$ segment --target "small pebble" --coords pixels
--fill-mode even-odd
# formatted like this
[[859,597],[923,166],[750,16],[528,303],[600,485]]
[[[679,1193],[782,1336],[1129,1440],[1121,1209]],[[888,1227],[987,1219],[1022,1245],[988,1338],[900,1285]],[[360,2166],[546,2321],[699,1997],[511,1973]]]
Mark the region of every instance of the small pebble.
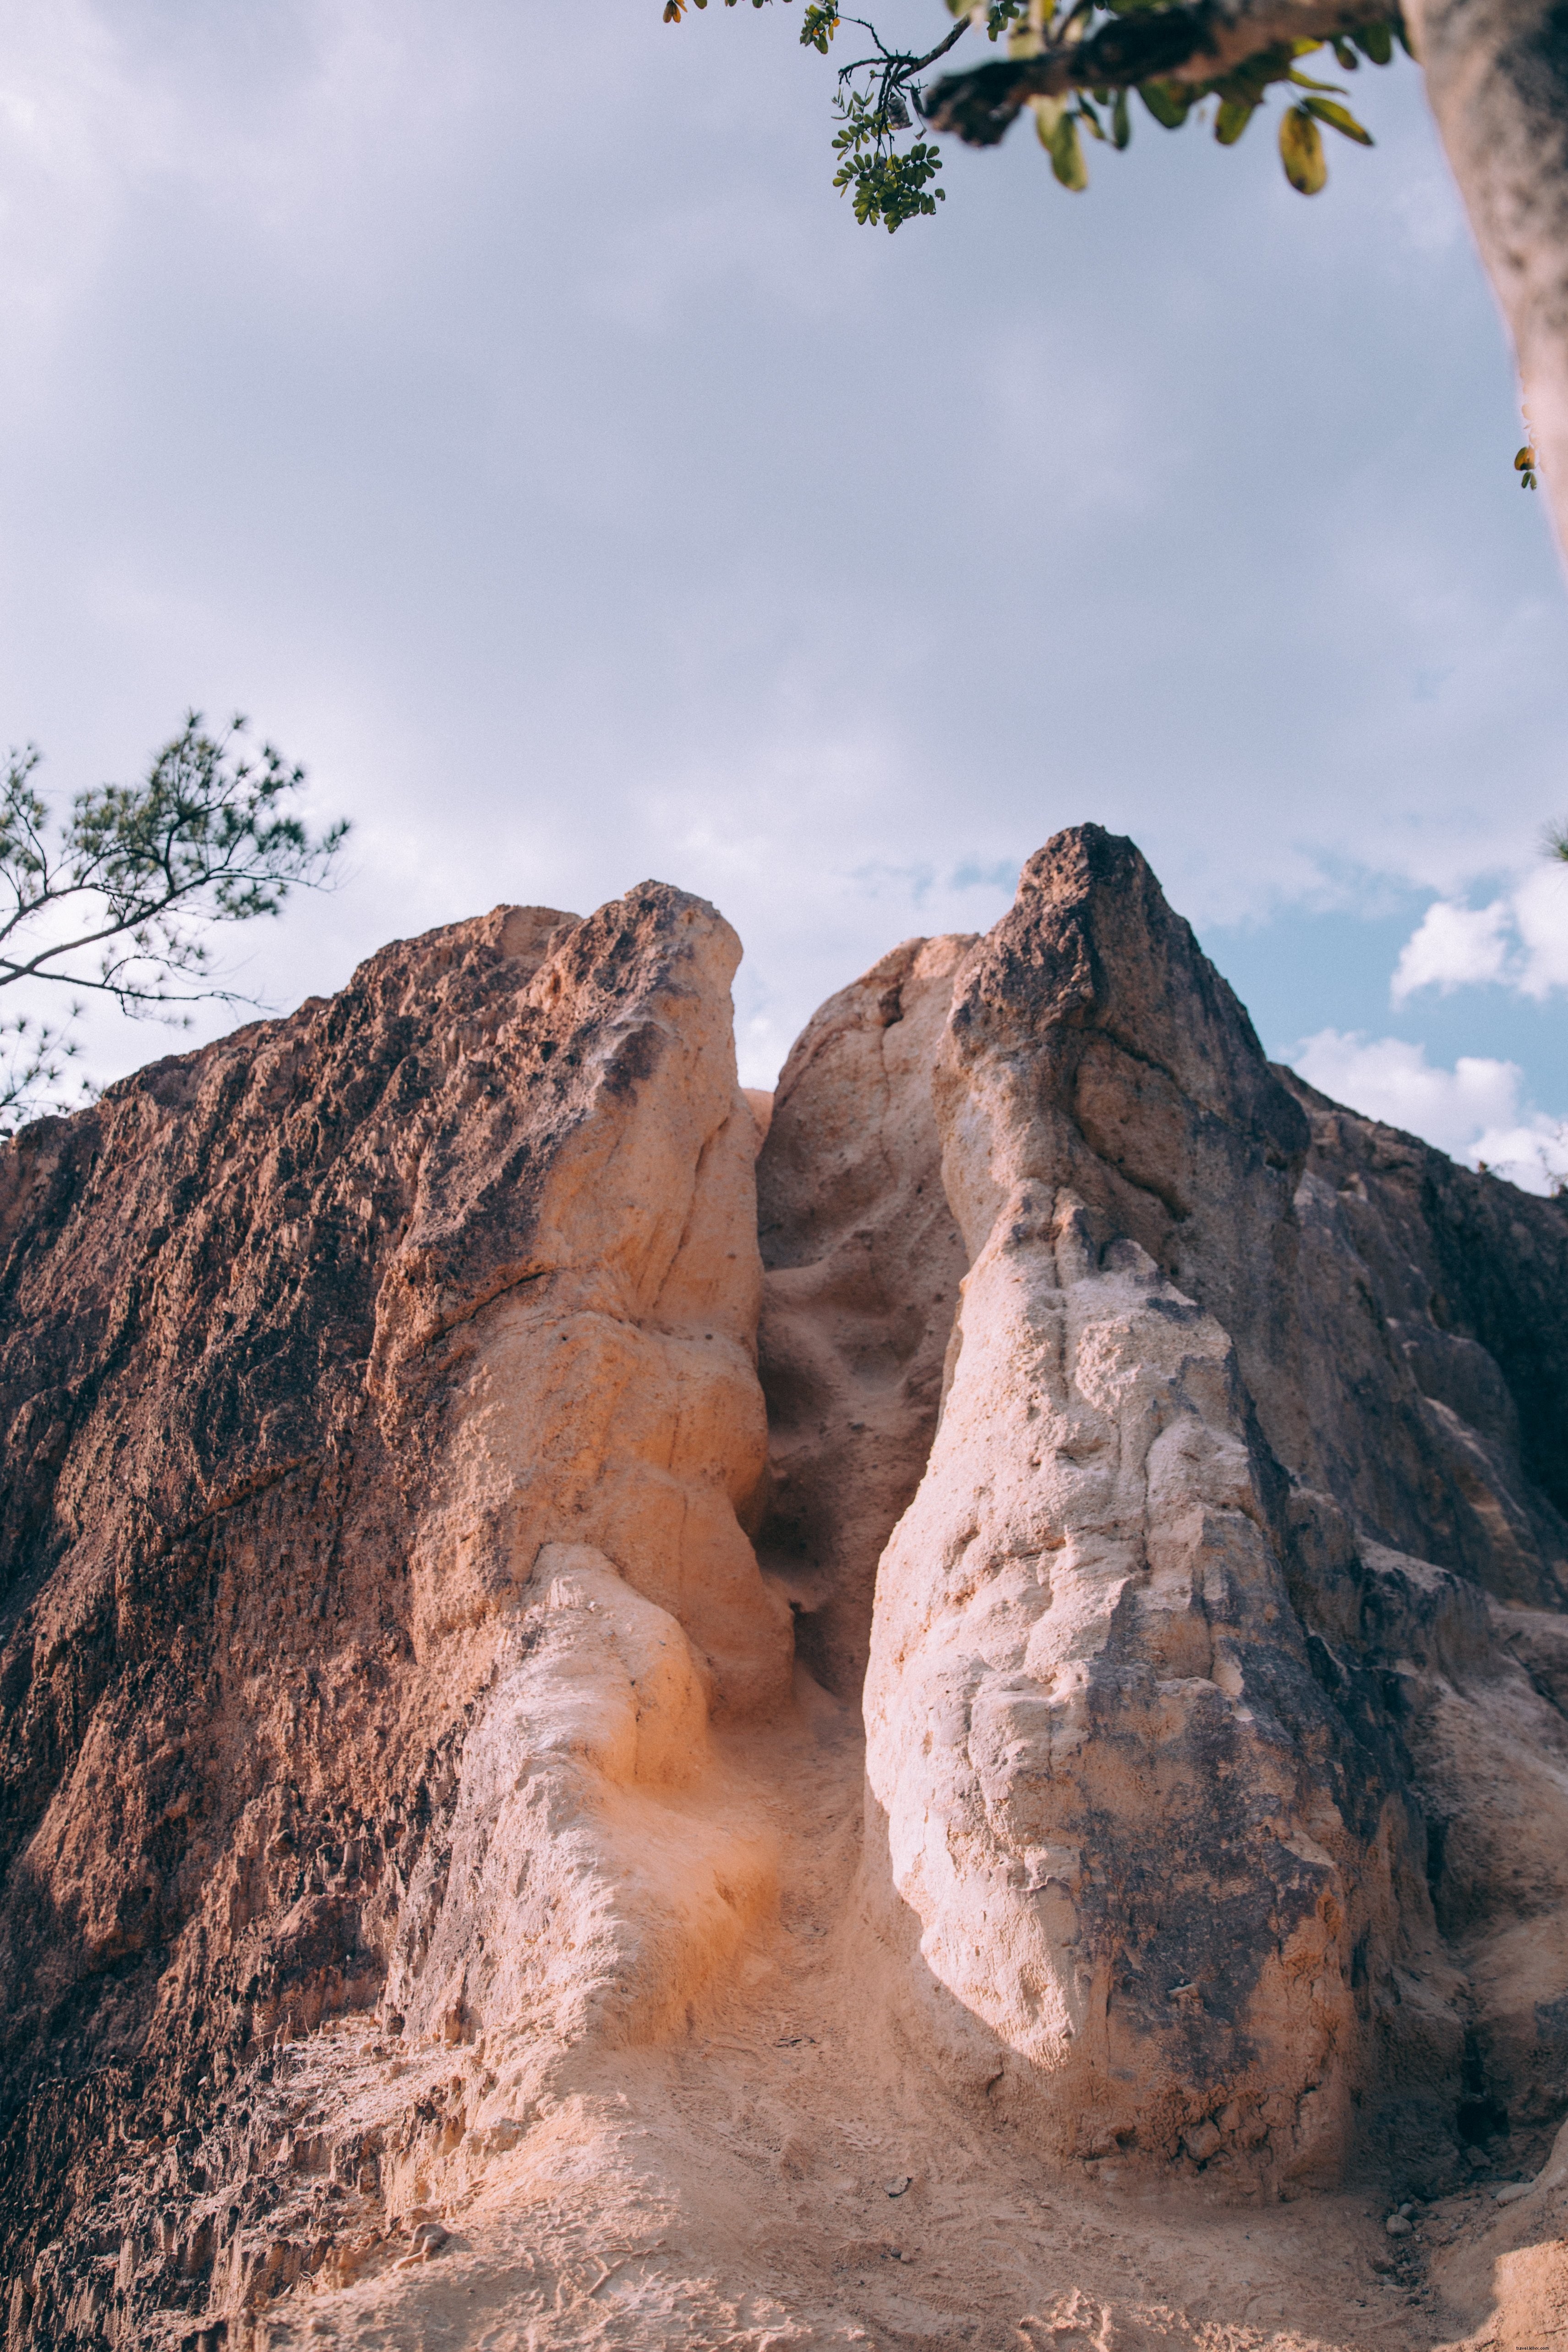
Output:
[[901,2176],[884,2184],[886,2193],[890,2200],[901,2197],[912,2185],[912,2176]]
[[1386,2233],[1392,2237],[1400,2237],[1410,2233],[1411,2225],[1408,2220],[1402,2214],[1395,2212],[1389,2215],[1384,2225]]

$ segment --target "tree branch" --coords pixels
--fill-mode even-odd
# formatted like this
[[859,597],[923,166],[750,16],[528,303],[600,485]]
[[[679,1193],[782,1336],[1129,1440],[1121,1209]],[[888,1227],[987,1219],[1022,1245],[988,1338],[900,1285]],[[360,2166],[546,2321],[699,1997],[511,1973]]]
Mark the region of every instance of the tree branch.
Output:
[[[0,917],[0,990],[32,981],[112,996],[124,1012],[141,1012],[205,1000],[246,1002],[221,986],[203,985],[209,957],[199,933],[214,926],[277,912],[292,887],[322,887],[346,828],[338,824],[314,840],[287,804],[304,779],[268,744],[256,761],[237,756],[233,747],[246,722],[238,719],[221,736],[208,736],[194,712],[180,733],[157,754],[143,782],[134,787],[106,785],[79,795],[60,825],[58,855],[44,833],[48,813],[31,785],[37,753],[14,755],[0,784],[0,893],[10,902]],[[44,921],[57,933],[41,940],[27,927]],[[80,958],[100,957],[96,977],[80,969]]]
[[1390,19],[1389,0],[1192,0],[1192,4],[1117,17],[1083,41],[1057,44],[1029,57],[997,60],[963,73],[946,76],[931,89],[923,110],[929,124],[979,147],[996,144],[1029,100],[1085,89],[1125,89],[1153,79],[1207,84],[1263,52],[1304,41],[1318,43]]
[[951,51],[970,27],[970,21],[966,16],[957,23],[941,43],[921,58],[913,61],[910,70],[914,75],[924,71]]

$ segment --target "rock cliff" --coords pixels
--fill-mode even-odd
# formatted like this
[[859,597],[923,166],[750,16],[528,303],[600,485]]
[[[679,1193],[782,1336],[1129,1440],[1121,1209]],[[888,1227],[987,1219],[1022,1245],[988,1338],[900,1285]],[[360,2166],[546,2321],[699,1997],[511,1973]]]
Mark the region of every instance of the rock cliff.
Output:
[[[1557,1722],[1513,1661],[1508,1618],[1487,1601],[1562,1602],[1568,1529],[1522,1465],[1520,1428],[1473,1301],[1489,1286],[1489,1337],[1556,1349],[1539,1274],[1563,1278],[1561,1212],[1498,1215],[1479,1279],[1447,1215],[1429,1213],[1443,1162],[1406,1143],[1345,1161],[1343,1114],[1317,1145],[1307,1111],[1131,846],[1086,827],[1029,862],[1013,911],[963,964],[933,1072],[945,1185],[968,1255],[951,1388],[922,1486],[883,1557],[865,1714],[884,1913],[939,2037],[1062,2156],[1144,2150],[1274,2182],[1339,2178],[1359,2142],[1438,2170],[1458,2158],[1454,2090],[1468,2032],[1510,2042],[1510,2100],[1534,2112],[1561,2056],[1529,2030],[1491,1956],[1464,1977],[1437,1933],[1427,1866],[1434,1826],[1490,1805],[1450,1770],[1429,1790],[1409,1751],[1410,1716],[1368,1675],[1420,1652],[1427,1605],[1467,1612],[1466,1674],[1507,1685],[1546,1762],[1533,1964],[1568,1980],[1554,1851],[1566,1831]],[[1555,1420],[1535,1454],[1544,1481],[1562,1462],[1561,1374]],[[1459,1188],[1477,1216],[1489,1188],[1478,1177]]]
[[1568,2283],[1555,2226],[1568,2160],[1550,2154],[1568,2095],[1568,1214],[1331,1104],[1265,1060],[1247,1020],[1131,845],[1085,825],[1047,845],[989,936],[905,942],[814,1016],[760,1120],[736,1087],[728,990],[739,942],[705,903],[653,883],[587,918],[517,908],[384,950],[335,999],[155,1066],[0,1150],[0,2307],[14,2352],[36,2346],[1015,2344],[1371,2343],[1392,2317],[1428,2345],[1547,2327]]

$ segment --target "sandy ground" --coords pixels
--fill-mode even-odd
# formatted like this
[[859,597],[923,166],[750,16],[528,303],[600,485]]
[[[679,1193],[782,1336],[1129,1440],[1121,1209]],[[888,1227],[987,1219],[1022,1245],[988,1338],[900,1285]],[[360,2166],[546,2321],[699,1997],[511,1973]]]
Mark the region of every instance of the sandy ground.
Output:
[[[1363,2346],[1568,2352],[1568,2189],[1497,2206],[1490,2187],[1413,2212],[1408,2236],[1386,2235],[1386,2203],[1365,2190],[1264,2207],[1222,2203],[1200,2179],[1157,2189],[1107,2165],[1067,2179],[1047,2171],[999,2125],[889,2058],[886,2020],[849,1922],[860,1804],[859,1723],[818,1694],[784,1728],[733,1740],[731,1754],[782,1843],[781,1916],[677,2044],[603,2056],[573,2094],[531,2116],[515,2148],[490,2162],[479,2190],[462,2204],[411,2212],[349,2287],[303,2286],[228,2338],[247,2352],[320,2343],[422,2352],[536,2352],[564,2346],[769,2352],[805,2347],[1053,2347],[1064,2352],[1134,2352],[1190,2344],[1209,2352],[1295,2352]],[[292,2055],[297,2096],[341,2068],[320,2038]]]

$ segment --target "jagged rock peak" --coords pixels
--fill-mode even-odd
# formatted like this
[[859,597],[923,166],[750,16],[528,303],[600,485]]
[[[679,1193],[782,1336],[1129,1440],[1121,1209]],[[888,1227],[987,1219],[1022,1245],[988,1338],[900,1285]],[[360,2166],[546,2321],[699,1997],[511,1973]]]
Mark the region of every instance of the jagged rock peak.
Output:
[[[1272,1076],[1246,1009],[1199,946],[1190,926],[1171,908],[1152,869],[1133,842],[1090,823],[1060,832],[1031,856],[1022,870],[1014,908],[994,928],[966,966],[952,1008],[952,1031],[959,1052],[1036,1052],[1058,1028],[1100,1030],[1118,1045],[1162,1069],[1190,1100],[1223,1118],[1244,1120],[1258,1129],[1288,1160],[1304,1157],[1309,1139],[1305,1120]],[[1051,1084],[1055,1069],[1044,1064],[1040,1082]]]

